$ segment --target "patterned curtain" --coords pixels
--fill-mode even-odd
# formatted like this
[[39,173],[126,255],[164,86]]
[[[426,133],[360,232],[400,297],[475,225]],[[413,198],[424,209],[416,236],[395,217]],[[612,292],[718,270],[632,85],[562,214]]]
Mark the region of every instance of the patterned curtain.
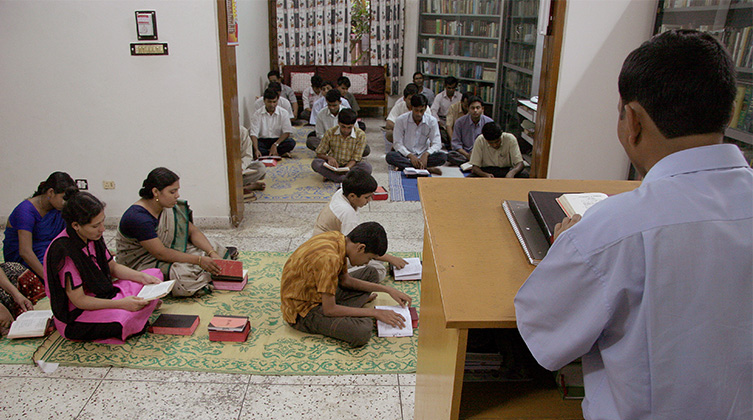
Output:
[[350,28],[350,0],[277,0],[277,34],[278,56],[279,65],[349,65],[350,55],[349,50]]
[[370,65],[386,65],[388,73],[391,78],[391,94],[400,93],[399,77],[402,73],[402,64],[404,33],[404,0],[371,0],[370,4],[372,16],[370,39],[371,56]]

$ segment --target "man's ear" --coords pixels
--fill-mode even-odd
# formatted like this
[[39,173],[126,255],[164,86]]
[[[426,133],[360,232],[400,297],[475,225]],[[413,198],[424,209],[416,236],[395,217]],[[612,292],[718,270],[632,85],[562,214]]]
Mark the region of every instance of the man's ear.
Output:
[[361,253],[365,253],[365,244],[360,243],[356,243],[357,247],[356,249],[359,254]]
[[627,139],[628,143],[633,146],[637,145],[641,140],[641,135],[643,128],[641,121],[646,114],[642,106],[636,102],[632,102],[624,105],[624,109],[628,136]]

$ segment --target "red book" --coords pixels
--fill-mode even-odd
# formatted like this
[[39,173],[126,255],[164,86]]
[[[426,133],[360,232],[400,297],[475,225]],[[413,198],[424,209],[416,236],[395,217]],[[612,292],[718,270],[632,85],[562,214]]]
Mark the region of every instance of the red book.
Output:
[[212,276],[213,280],[229,281],[242,282],[244,279],[243,265],[241,261],[234,260],[214,259],[213,261],[219,265],[221,269],[220,275]]
[[261,162],[267,167],[273,167],[277,165],[277,160],[273,159],[260,159]]
[[150,325],[149,330],[150,333],[158,334],[177,335],[192,335],[199,325],[200,319],[198,315],[165,314],[161,314],[155,322]]
[[210,322],[208,328],[210,341],[221,341],[242,342],[246,341],[250,332],[250,323],[247,316],[237,316],[215,315]]
[[417,328],[418,324],[419,316],[415,307],[410,307],[409,309],[411,317],[412,323],[412,328]]
[[247,270],[243,270],[244,273],[242,282],[235,281],[213,280],[213,284],[216,290],[221,290],[240,291],[244,288],[247,283],[248,277]]
[[376,201],[384,200],[388,199],[388,194],[386,190],[383,187],[379,186],[373,194],[372,199]]

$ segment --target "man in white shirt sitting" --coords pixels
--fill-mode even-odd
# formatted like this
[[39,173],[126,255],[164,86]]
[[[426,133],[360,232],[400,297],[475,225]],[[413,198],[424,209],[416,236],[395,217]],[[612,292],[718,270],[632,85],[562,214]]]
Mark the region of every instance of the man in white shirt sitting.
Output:
[[447,114],[451,105],[461,101],[462,95],[461,93],[457,91],[458,81],[454,76],[449,76],[445,78],[444,85],[445,89],[436,96],[434,103],[431,107],[432,115],[440,121],[441,125],[445,125]]
[[[276,82],[274,82],[269,84],[269,87],[266,89],[271,89],[277,93],[278,97],[277,106],[279,106],[288,112],[288,115],[292,115],[293,110],[289,101],[284,97],[280,96],[281,88],[282,85]],[[264,98],[263,96],[258,98],[254,103],[253,107],[251,111],[252,114],[265,106]]]
[[[312,112],[309,121],[310,125],[316,125],[316,121],[318,113],[327,106],[326,93],[330,90],[335,89],[335,83],[331,81],[325,81],[322,87],[322,97],[316,100],[312,106]],[[341,104],[346,108],[350,108],[350,103],[346,99],[341,97]]]
[[416,94],[411,99],[411,111],[403,114],[396,119],[394,130],[394,150],[387,153],[386,158],[387,163],[396,167],[400,170],[410,167],[418,169],[425,169],[432,173],[441,175],[440,166],[446,162],[446,153],[441,150],[441,141],[437,121],[433,116],[426,114],[427,102],[426,98],[420,94]]
[[310,119],[313,105],[315,101],[324,96],[325,92],[323,92],[322,87],[324,82],[320,75],[313,75],[310,80],[312,84],[302,92],[302,101],[303,109],[300,114],[300,119],[307,121]]
[[272,71],[268,72],[267,76],[269,83],[268,87],[272,85],[272,83],[279,83],[280,87],[280,97],[287,99],[292,108],[292,119],[296,118],[298,114],[298,102],[295,93],[291,87],[283,84],[282,77],[277,69]]
[[290,152],[295,148],[295,141],[290,138],[292,131],[292,126],[290,121],[290,117],[287,111],[277,106],[278,94],[271,88],[265,91],[263,97],[264,103],[264,107],[252,114],[249,134],[253,143],[258,145],[259,153],[264,156],[270,155],[274,156],[291,157]]
[[[419,87],[413,83],[408,83],[403,90],[403,96],[396,101],[386,119],[385,132],[386,130],[385,137],[388,142],[393,142],[393,132],[396,120],[399,116],[411,111],[411,98],[415,95],[419,93]],[[431,115],[428,105],[425,112],[430,115]]]

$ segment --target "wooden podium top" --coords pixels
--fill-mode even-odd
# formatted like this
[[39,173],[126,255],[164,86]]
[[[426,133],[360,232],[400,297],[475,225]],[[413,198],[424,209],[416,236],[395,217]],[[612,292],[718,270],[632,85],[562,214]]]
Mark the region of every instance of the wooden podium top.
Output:
[[547,179],[421,178],[418,183],[425,221],[425,243],[433,253],[443,309],[447,328],[516,328],[513,300],[518,290],[535,267],[528,262],[501,205],[503,200],[527,201],[527,191],[602,192],[611,195],[635,189],[641,184],[636,181],[551,180]]

